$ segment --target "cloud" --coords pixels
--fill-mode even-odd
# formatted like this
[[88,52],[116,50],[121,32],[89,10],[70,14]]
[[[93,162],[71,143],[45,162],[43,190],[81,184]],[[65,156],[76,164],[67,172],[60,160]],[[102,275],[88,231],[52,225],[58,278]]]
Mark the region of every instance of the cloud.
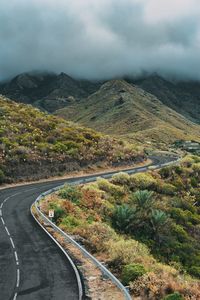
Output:
[[200,79],[200,0],[194,0],[86,0],[14,0],[10,1],[1,0],[0,9],[0,79],[4,79],[25,71],[39,70],[59,72],[63,71],[75,77],[94,79],[99,79],[127,75],[139,75],[144,72],[157,72],[163,75],[169,75]]

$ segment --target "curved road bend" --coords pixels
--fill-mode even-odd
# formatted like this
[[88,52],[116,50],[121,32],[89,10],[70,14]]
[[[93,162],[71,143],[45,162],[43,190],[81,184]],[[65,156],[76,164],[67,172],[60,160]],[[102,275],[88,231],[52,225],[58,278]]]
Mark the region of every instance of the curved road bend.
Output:
[[[30,206],[41,193],[65,182],[70,182],[80,180],[81,178],[67,179],[38,183],[10,188],[0,190],[0,300],[44,300],[74,300],[78,299],[78,286],[74,271],[70,264],[62,252],[43,230],[39,227],[33,219],[30,213]],[[156,165],[170,161],[176,160],[171,158],[162,158],[154,157],[152,165]],[[145,171],[146,168],[142,167],[136,168],[131,172],[136,172]],[[84,179],[92,180],[96,177],[88,176]],[[114,172],[107,173],[110,177]]]

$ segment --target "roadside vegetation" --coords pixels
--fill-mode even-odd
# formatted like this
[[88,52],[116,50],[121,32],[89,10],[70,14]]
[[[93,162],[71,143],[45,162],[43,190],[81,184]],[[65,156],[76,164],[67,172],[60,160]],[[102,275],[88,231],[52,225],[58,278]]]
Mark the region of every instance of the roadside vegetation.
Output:
[[77,170],[86,167],[103,165],[112,166],[120,164],[128,164],[141,161],[145,158],[142,151],[137,149],[135,146],[108,136],[103,135],[91,129],[81,127],[71,122],[68,122],[62,119],[42,112],[28,105],[19,104],[11,101],[0,95],[0,183],[43,178],[55,175],[62,175],[66,172]]
[[101,260],[105,261],[107,265],[111,270],[125,285],[129,285],[132,295],[138,299],[173,299],[177,300],[186,299],[200,299],[200,247],[199,243],[200,235],[200,156],[185,156],[180,165],[166,167],[158,171],[154,171],[132,175],[121,173],[114,175],[110,181],[100,178],[96,182],[75,187],[66,185],[63,189],[45,198],[42,203],[42,208],[47,214],[49,209],[55,209],[54,222],[65,231],[73,235],[84,244],[87,249]]

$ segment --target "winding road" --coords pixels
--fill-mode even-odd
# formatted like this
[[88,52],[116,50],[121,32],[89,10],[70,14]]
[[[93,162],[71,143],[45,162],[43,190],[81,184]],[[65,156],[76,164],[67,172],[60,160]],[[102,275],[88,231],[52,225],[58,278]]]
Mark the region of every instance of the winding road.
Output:
[[[32,217],[30,213],[30,206],[40,194],[65,182],[77,182],[84,177],[75,178],[44,182],[37,183],[9,188],[0,190],[0,300],[79,300],[78,284],[74,270],[66,257],[53,241],[49,237],[37,224]],[[162,164],[176,160],[176,157],[152,157],[152,166],[158,167]],[[110,177],[117,172],[101,173],[95,176],[91,175],[83,178],[87,181],[95,180],[98,176]],[[128,170],[128,173],[145,172],[149,167],[140,167]]]

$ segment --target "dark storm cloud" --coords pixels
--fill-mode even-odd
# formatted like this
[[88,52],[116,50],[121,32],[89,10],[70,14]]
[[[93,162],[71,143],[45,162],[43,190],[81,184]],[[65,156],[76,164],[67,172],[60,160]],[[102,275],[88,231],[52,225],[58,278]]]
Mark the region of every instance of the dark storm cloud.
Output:
[[33,70],[52,71],[58,72],[63,71],[73,76],[93,79],[127,75],[138,75],[145,71],[200,79],[200,5],[199,0],[94,0],[14,0],[10,1],[0,0],[0,78],[3,79],[19,73]]

